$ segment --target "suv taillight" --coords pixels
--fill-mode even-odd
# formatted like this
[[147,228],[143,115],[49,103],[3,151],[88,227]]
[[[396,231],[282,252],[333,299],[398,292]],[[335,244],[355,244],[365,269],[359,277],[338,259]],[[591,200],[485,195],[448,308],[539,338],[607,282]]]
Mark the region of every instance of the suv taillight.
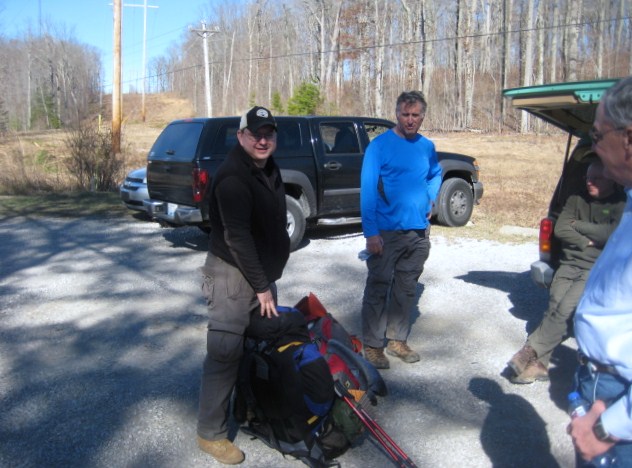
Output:
[[207,171],[196,167],[193,171],[193,179],[192,186],[193,196],[193,200],[195,203],[199,203],[203,200],[209,181],[209,176]]
[[551,252],[554,230],[554,220],[550,218],[543,218],[540,223],[539,238],[539,247],[540,259],[545,261],[549,261],[551,257]]

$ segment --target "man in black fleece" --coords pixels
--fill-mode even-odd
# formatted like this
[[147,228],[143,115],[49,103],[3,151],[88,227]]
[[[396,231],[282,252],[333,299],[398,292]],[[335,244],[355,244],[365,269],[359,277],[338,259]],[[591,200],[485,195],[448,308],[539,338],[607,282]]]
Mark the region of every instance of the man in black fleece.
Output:
[[280,278],[289,256],[289,239],[286,229],[286,212],[285,193],[279,169],[272,156],[276,148],[276,123],[270,111],[262,107],[255,106],[242,116],[237,136],[239,142],[229,154],[213,176],[209,212],[211,228],[209,252],[202,270],[204,278],[202,287],[208,310],[207,354],[204,362],[199,401],[197,432],[199,447],[224,464],[238,464],[244,460],[244,453],[227,438],[227,425],[230,394],[237,380],[239,364],[243,351],[244,332],[249,323],[251,314],[258,313],[269,318],[277,315],[275,281]]
[[589,273],[611,234],[616,228],[623,213],[625,202],[625,196],[617,187],[614,181],[605,177],[603,164],[598,159],[590,164],[585,178],[586,182],[585,190],[569,197],[555,224],[555,236],[562,242],[562,253],[559,267],[555,273],[550,289],[549,305],[539,326],[529,335],[525,344],[507,363],[513,374],[509,376],[511,383],[526,384],[548,379],[548,365],[553,350],[571,334],[574,314],[585,286]]

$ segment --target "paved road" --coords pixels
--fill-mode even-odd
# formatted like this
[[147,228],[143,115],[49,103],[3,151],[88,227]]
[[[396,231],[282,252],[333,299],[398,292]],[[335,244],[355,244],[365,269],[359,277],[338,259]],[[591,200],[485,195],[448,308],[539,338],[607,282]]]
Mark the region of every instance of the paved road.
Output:
[[[195,447],[195,417],[199,376],[205,341],[205,309],[200,295],[197,269],[205,258],[206,238],[194,228],[166,229],[130,217],[122,220],[3,219],[0,226],[0,467],[123,467],[195,467],[220,466]],[[532,285],[526,272],[538,249],[534,243],[508,245],[466,239],[452,240],[436,237],[419,289],[421,297],[409,343],[422,353],[422,361],[413,365],[396,362],[383,375],[391,393],[374,408],[378,421],[420,467],[573,466],[573,453],[565,428],[567,421],[563,406],[573,368],[574,342],[568,342],[555,356],[551,382],[515,387],[499,375],[507,359],[522,345],[527,327],[532,327],[546,305],[547,293]],[[291,258],[280,286],[280,303],[290,306],[311,291],[353,333],[359,333],[359,310],[366,266],[355,257],[363,247],[363,237],[351,228],[314,232]],[[247,453],[245,467],[303,467],[239,432],[236,441]],[[369,438],[339,458],[343,467],[389,467],[388,459]]]

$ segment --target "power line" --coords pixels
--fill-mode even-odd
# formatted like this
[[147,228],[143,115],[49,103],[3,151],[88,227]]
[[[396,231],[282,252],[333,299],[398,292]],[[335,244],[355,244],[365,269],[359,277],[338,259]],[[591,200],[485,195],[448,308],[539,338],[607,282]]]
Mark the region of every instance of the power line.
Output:
[[[384,48],[392,48],[429,43],[453,42],[457,40],[470,39],[478,39],[487,37],[502,36],[506,34],[511,34],[552,30],[561,30],[573,27],[578,27],[596,25],[604,23],[627,21],[631,20],[632,16],[625,16],[599,20],[527,28],[510,29],[502,31],[464,35],[460,36],[458,35],[440,38],[421,40],[416,40],[383,44],[377,44],[365,46],[356,46],[332,50],[320,51],[299,52],[275,55],[233,59],[231,63],[240,63],[252,61],[261,61],[293,58],[336,53],[340,54]],[[171,74],[187,71],[192,69],[201,68],[204,64],[197,64],[147,76],[147,79],[152,79]],[[208,65],[220,64],[224,61],[210,61]],[[136,80],[128,80],[125,84],[134,82]]]

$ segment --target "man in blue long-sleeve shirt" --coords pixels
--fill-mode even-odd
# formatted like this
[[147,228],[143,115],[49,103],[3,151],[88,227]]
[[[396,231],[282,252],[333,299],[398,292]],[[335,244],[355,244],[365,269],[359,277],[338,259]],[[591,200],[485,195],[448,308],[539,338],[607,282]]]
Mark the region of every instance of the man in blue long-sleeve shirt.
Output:
[[418,91],[403,92],[397,99],[396,108],[397,126],[377,137],[368,146],[363,163],[361,179],[361,206],[363,230],[367,249],[371,255],[367,260],[368,274],[362,304],[362,328],[365,356],[376,368],[385,369],[391,365],[384,353],[384,341],[388,341],[386,353],[397,357],[408,363],[417,362],[420,356],[407,345],[407,339],[410,332],[410,313],[415,303],[417,282],[421,274],[430,249],[429,235],[429,217],[441,184],[441,172],[434,145],[430,140],[417,133],[426,114],[427,104],[422,93]]

